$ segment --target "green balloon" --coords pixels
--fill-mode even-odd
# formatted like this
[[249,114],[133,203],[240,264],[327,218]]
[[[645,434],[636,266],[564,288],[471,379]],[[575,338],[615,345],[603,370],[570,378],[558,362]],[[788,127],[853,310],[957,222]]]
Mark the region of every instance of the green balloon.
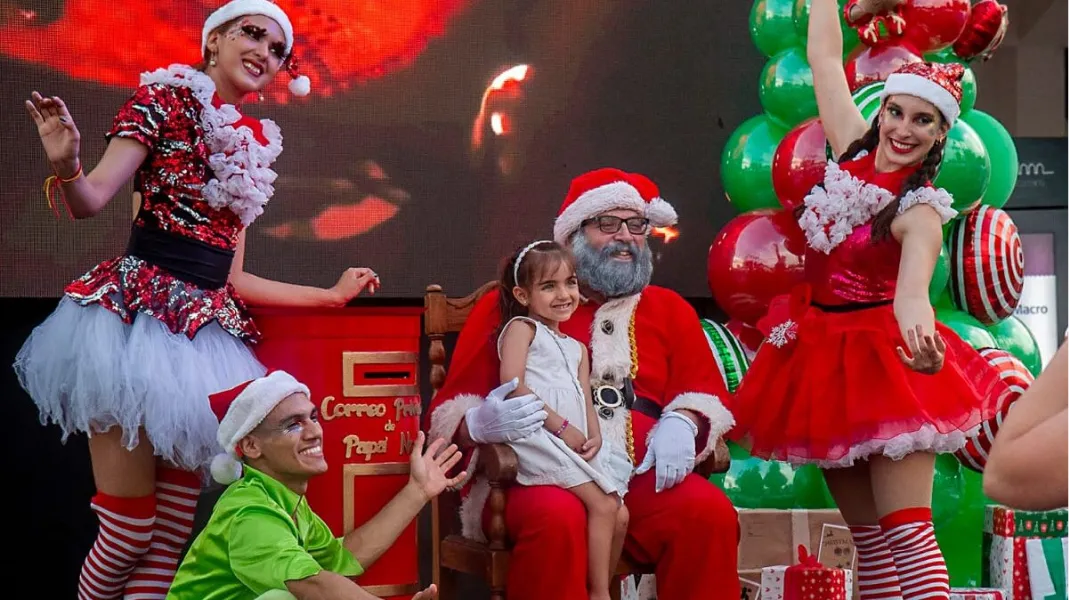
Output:
[[771,508],[778,509],[807,508],[814,509],[835,507],[819,469],[811,465],[795,468],[784,462],[764,460],[750,456],[745,450],[729,440],[727,444],[732,458],[729,470],[725,473],[711,475],[710,481],[722,488],[737,508]]
[[941,293],[932,304],[937,313],[941,310],[957,310],[956,306],[954,303],[951,295],[949,289],[944,288]]
[[962,120],[970,125],[981,139],[989,157],[991,165],[991,173],[989,185],[982,199],[982,203],[997,208],[1003,207],[1011,196],[1017,181],[1019,170],[1018,155],[1013,138],[1001,123],[988,114],[976,109],[963,114]]
[[965,342],[975,349],[996,347],[994,338],[979,321],[967,313],[955,308],[936,308],[936,319],[956,333]]
[[994,340],[997,348],[1008,352],[1020,360],[1034,376],[1038,376],[1043,366],[1043,362],[1038,344],[1034,336],[1026,325],[1013,314],[998,323],[987,327]]
[[964,482],[961,474],[962,468],[958,460],[951,453],[937,456],[934,469],[933,496],[932,508],[933,512],[933,523],[937,527],[950,522],[959,509],[964,491]]
[[[993,503],[982,493],[982,475],[960,467],[961,491],[955,514],[950,519],[935,523],[937,541],[946,561],[952,587],[978,587],[981,581],[982,561],[982,533],[986,506]],[[933,513],[940,500],[941,490],[937,483],[933,491]],[[937,470],[939,461],[953,460],[951,456],[944,455],[937,458]]]
[[[807,39],[811,5],[812,0],[795,0],[793,13],[794,17],[795,30],[800,42],[800,45],[804,47]],[[856,30],[846,24],[844,20],[839,18],[843,39],[843,56],[847,58],[860,43],[860,39]],[[840,14],[848,0],[838,0]]]
[[759,93],[761,104],[767,114],[788,130],[807,119],[817,116],[817,107],[813,84],[813,75],[806,59],[804,49],[793,47],[779,52],[766,64],[761,75]]
[[949,254],[945,245],[941,245],[941,249],[929,286],[929,297],[933,306],[937,303],[939,299],[947,289],[947,284],[950,274],[950,265]]
[[762,114],[751,118],[738,127],[726,143],[721,158],[721,177],[724,191],[732,205],[742,214],[760,208],[781,208],[772,184],[771,168],[776,148],[786,132],[772,123]]
[[794,0],[756,0],[752,8],[750,16],[750,32],[752,40],[757,47],[765,56],[770,57],[785,49],[798,44],[800,40],[797,36],[793,17],[794,7]]
[[948,132],[943,160],[938,173],[933,182],[934,186],[944,188],[953,196],[953,207],[961,213],[971,208],[985,195],[991,176],[991,163],[983,142],[974,129],[966,122],[959,120]]
[[877,116],[882,102],[880,94],[884,88],[884,82],[880,81],[865,86],[857,90],[852,96],[855,106],[857,106],[863,117],[870,125]]

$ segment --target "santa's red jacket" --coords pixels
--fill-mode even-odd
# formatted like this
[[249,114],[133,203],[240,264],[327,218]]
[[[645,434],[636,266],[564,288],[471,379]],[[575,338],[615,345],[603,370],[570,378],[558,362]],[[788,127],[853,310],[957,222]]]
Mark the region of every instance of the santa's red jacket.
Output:
[[[599,304],[591,302],[582,303],[570,320],[561,324],[562,332],[589,346],[592,384],[602,381],[620,382],[633,373],[635,395],[650,400],[664,410],[689,409],[705,418],[695,442],[698,463],[711,454],[717,439],[733,426],[734,420],[726,405],[727,392],[695,311],[679,294],[665,288],[649,285],[639,294]],[[467,410],[481,403],[488,392],[500,384],[496,339],[499,323],[498,294],[495,290],[481,299],[473,309],[457,341],[445,383],[433,400],[429,414],[429,438],[452,439]],[[633,448],[635,466],[642,462],[656,420],[642,412],[617,408],[611,421],[601,420],[602,436],[610,443]],[[485,481],[465,481],[461,518],[465,537],[485,541],[480,520],[489,489]],[[462,464],[473,466],[477,451],[469,451]]]

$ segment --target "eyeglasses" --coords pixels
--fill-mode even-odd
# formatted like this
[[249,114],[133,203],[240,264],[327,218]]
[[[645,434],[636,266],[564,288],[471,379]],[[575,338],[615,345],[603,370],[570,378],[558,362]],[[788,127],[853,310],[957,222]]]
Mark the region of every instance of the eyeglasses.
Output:
[[646,235],[649,231],[650,222],[648,218],[638,217],[634,217],[625,219],[611,215],[603,215],[585,220],[580,225],[585,226],[591,223],[596,223],[600,231],[607,234],[616,234],[620,229],[622,224],[626,223],[628,231],[634,235]]

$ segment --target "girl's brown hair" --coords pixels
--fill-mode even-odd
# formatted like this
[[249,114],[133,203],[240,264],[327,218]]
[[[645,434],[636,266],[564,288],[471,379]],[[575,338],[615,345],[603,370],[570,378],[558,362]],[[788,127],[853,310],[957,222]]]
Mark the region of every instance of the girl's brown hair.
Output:
[[528,290],[542,277],[554,271],[562,264],[567,265],[574,273],[576,266],[574,255],[568,249],[556,242],[544,241],[534,245],[524,254],[518,270],[514,266],[528,244],[513,252],[504,265],[499,282],[499,304],[501,319],[499,330],[515,316],[527,316],[528,309],[516,299],[513,293],[513,288],[518,286]]

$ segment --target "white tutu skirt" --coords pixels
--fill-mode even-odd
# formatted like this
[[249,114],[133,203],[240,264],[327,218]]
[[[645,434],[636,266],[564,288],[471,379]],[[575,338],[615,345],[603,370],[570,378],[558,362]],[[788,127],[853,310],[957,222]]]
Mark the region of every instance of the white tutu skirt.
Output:
[[186,335],[171,333],[163,323],[149,315],[138,313],[132,325],[125,324],[116,314],[96,304],[83,306],[65,296],[52,314],[34,330],[17,355],[14,367],[20,383],[38,406],[42,424],[55,423],[61,426],[63,442],[73,432],[101,433],[119,425],[123,430],[122,444],[132,450],[139,442],[139,428],[143,427],[158,457],[191,471],[205,466],[220,449],[216,440],[218,422],[210,407],[208,395],[263,375],[266,371],[246,344],[225,331],[214,321],[200,329],[191,341]]

